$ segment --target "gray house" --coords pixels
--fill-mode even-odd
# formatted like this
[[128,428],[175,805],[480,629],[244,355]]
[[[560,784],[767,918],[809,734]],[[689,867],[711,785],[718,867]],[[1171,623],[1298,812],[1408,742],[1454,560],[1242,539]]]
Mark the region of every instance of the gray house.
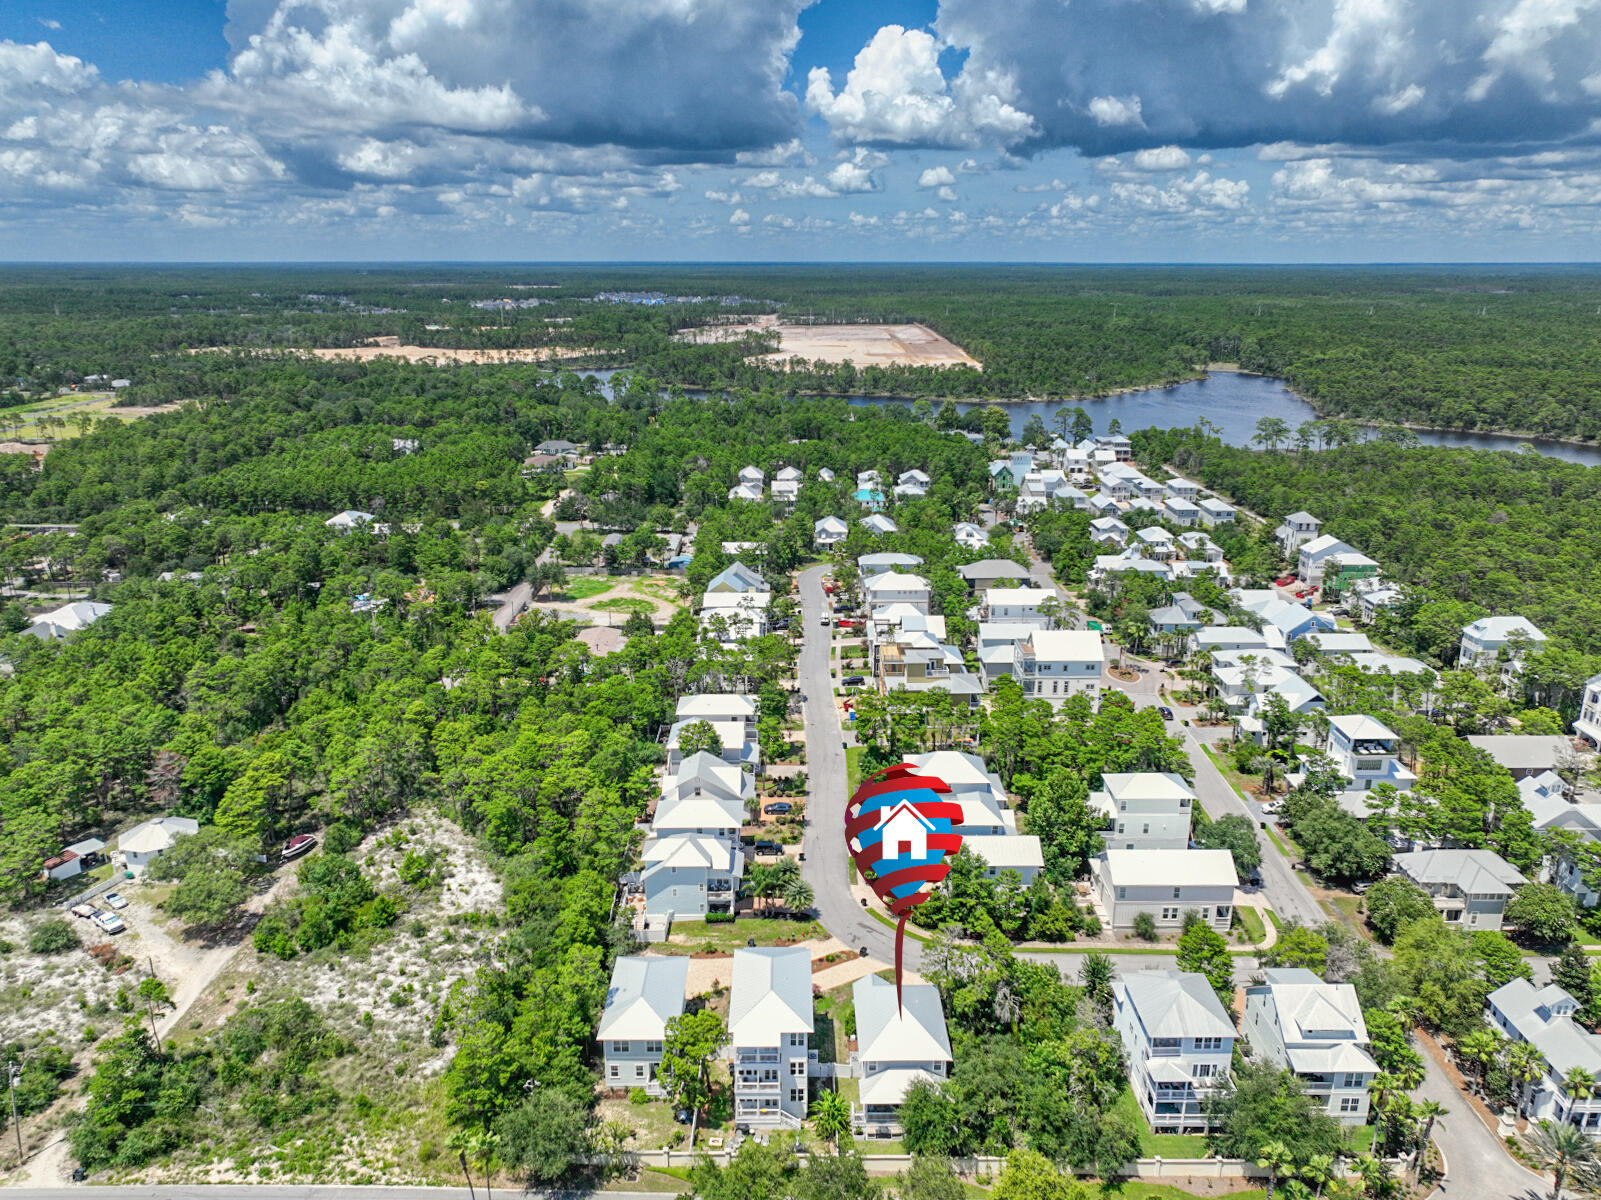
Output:
[[1504,910],[1517,888],[1529,881],[1496,853],[1485,850],[1461,849],[1435,849],[1397,855],[1394,860],[1399,872],[1431,895],[1437,909],[1447,923],[1474,929],[1498,930],[1502,928]]
[[596,1037],[603,1050],[605,1085],[611,1088],[642,1088],[652,1096],[665,1094],[658,1079],[666,1022],[683,1013],[689,961],[684,957],[625,956],[617,958]]

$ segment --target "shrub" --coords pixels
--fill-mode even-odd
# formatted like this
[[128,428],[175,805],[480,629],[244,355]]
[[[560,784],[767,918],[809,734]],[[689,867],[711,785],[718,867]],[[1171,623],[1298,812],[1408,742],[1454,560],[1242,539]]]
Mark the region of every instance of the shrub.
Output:
[[56,954],[78,948],[81,944],[76,930],[67,920],[57,917],[43,919],[30,933],[28,941],[28,951],[37,954]]
[[1154,917],[1149,912],[1140,912],[1134,919],[1132,928],[1135,935],[1146,941],[1153,942],[1157,940],[1158,934]]
[[649,1103],[649,1096],[643,1088],[636,1087],[629,1090],[628,1100],[631,1105],[644,1105]]
[[1078,910],[1077,920],[1079,931],[1089,938],[1099,935],[1102,931],[1102,923],[1091,907]]
[[734,913],[712,912],[708,912],[705,916],[705,922],[708,924],[732,923],[735,919]]

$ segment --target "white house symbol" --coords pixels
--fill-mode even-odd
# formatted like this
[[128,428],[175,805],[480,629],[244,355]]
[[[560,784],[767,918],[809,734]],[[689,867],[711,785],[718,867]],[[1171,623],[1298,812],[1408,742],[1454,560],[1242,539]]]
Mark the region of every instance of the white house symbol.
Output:
[[927,834],[934,826],[909,802],[903,801],[892,808],[882,811],[877,826],[882,835],[881,853],[884,858],[923,858],[927,856]]

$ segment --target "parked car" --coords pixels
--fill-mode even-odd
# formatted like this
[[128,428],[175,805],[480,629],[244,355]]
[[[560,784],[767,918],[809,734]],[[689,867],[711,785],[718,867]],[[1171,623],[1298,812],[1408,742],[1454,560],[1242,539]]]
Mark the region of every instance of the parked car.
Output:
[[104,932],[111,934],[121,933],[127,928],[122,918],[113,912],[98,911],[92,919]]
[[1280,813],[1283,807],[1282,802],[1278,801],[1271,801],[1261,804],[1261,811],[1267,815],[1276,815]]
[[128,907],[128,901],[118,893],[114,892],[108,892],[102,898],[104,903],[113,909],[120,910]]
[[842,680],[843,686],[859,686],[863,685],[865,681],[864,676],[856,674],[845,676]]
[[792,803],[782,801],[769,804],[764,807],[763,812],[768,815],[785,815],[791,813],[793,809]]
[[754,845],[753,850],[756,855],[765,856],[777,856],[783,852],[777,843],[769,841],[757,841]]
[[300,834],[289,839],[281,850],[281,861],[287,861],[309,852],[317,843],[317,836],[310,834]]
[[1373,886],[1373,881],[1369,880],[1363,880],[1355,882],[1351,886],[1352,892],[1357,895],[1363,895]]
[[1170,720],[1174,719],[1174,715],[1172,709],[1166,706],[1159,706],[1159,711],[1164,720]]
[[819,625],[823,627],[831,627],[832,623],[832,618],[826,614],[825,614],[819,618]]
[[73,906],[70,910],[71,915],[80,918],[90,918],[94,917],[98,910],[91,904],[85,903],[81,903]]

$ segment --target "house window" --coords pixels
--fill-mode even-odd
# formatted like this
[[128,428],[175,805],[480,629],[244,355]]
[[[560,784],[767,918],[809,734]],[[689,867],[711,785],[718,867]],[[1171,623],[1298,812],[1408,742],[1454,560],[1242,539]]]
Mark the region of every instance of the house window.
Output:
[[1187,798],[1181,798],[1179,802],[1179,807],[1184,810],[1190,806],[1190,800]]
[[619,1078],[620,1074],[620,1067],[614,1063],[609,1066],[609,1077],[613,1079]]
[[663,1043],[660,1041],[646,1041],[646,1052],[649,1053],[659,1054],[663,1052]]
[[1125,827],[1123,822],[1118,822],[1116,829],[1116,833],[1120,834],[1124,833]]
[[1148,835],[1150,832],[1150,827],[1149,823],[1144,823],[1142,826],[1142,834]]
[[790,1064],[791,1070],[791,1074],[795,1076],[805,1076],[807,1072],[807,1062],[803,1059],[793,1059]]
[[1227,905],[1219,905],[1216,910],[1218,919],[1229,919],[1230,915],[1231,906]]
[[805,1101],[807,1097],[807,1089],[803,1088],[791,1089],[790,1098],[792,1102],[800,1103]]
[[1177,900],[1181,899],[1181,888],[1177,887],[1173,887],[1172,899]]
[[1344,1089],[1353,1089],[1365,1087],[1365,1077],[1358,1073],[1345,1073],[1342,1077],[1341,1087]]
[[1219,1036],[1199,1037],[1194,1039],[1196,1051],[1220,1051],[1223,1047],[1223,1038]]
[[1165,907],[1161,909],[1161,919],[1165,921],[1177,920],[1179,916],[1179,909],[1176,907]]
[[1339,1102],[1339,1110],[1341,1114],[1349,1114],[1361,1112],[1361,1097],[1342,1097]]
[[1217,1073],[1217,1065],[1210,1063],[1200,1063],[1194,1065],[1192,1073],[1193,1077],[1198,1079],[1214,1077]]
[[644,1064],[638,1064],[635,1068],[636,1079],[643,1079],[646,1075]]
[[621,1054],[629,1053],[630,1045],[629,1041],[612,1041],[611,1048],[612,1053]]
[[1126,893],[1127,889],[1124,887],[1117,887],[1117,899],[1121,901],[1126,899]]

